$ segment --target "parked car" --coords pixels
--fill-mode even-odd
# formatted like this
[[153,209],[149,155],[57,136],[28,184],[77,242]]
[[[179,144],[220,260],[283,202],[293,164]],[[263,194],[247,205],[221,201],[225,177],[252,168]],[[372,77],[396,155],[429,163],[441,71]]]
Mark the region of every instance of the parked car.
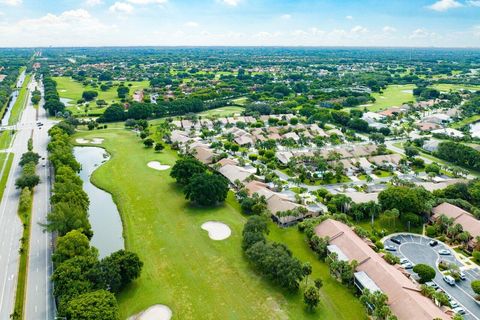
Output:
[[443,277],[443,280],[447,283],[452,286],[455,285],[455,279],[452,277],[448,275],[447,275]]
[[464,272],[460,271],[459,274],[460,279],[462,280],[466,280],[466,276]]
[[401,258],[400,260],[400,264],[403,264],[411,262],[406,258]]
[[431,240],[429,243],[429,245],[432,247],[436,247],[434,246],[438,245],[438,241],[436,240]]
[[457,314],[463,315],[467,313],[466,312],[462,307],[456,307],[458,308],[453,308],[453,311]]
[[398,245],[402,244],[401,243],[401,240],[398,238],[394,237],[390,239],[392,242]]
[[452,253],[448,250],[446,249],[441,249],[437,252],[441,255],[449,255]]
[[439,287],[435,282],[431,281],[429,282],[427,282],[424,284],[435,289],[438,289]]
[[415,266],[410,262],[406,262],[408,263],[402,264],[402,267],[405,269],[411,269]]
[[396,251],[397,249],[395,246],[391,245],[386,245],[385,248],[385,250],[390,251]]
[[458,307],[460,307],[460,306],[457,301],[454,300],[450,302],[450,306],[453,310],[454,309]]

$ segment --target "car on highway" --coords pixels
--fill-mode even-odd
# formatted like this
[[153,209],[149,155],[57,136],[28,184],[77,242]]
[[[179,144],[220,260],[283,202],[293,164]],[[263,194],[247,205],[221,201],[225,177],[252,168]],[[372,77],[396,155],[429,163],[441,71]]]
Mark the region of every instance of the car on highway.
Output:
[[431,240],[429,243],[429,245],[432,247],[436,247],[434,246],[438,245],[438,241],[436,240]]
[[390,240],[394,243],[398,245],[402,244],[401,243],[401,240],[400,239],[396,237],[392,237]]
[[395,246],[391,245],[386,245],[385,248],[385,250],[390,251],[396,251],[397,249]]
[[448,250],[446,249],[441,249],[437,252],[441,255],[449,255],[452,253]]
[[452,277],[448,275],[447,275],[443,277],[443,280],[451,286],[454,286],[455,284],[455,279]]

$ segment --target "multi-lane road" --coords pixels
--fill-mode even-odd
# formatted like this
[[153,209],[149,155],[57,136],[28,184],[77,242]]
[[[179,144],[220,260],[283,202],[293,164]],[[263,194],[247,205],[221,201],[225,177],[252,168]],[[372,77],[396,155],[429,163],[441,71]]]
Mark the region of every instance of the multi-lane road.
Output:
[[[27,151],[28,138],[33,137],[34,145],[34,151],[46,159],[47,155],[46,147],[48,142],[47,130],[51,126],[42,107],[35,109],[27,96],[27,104],[18,123],[11,128],[17,131],[12,144],[8,151],[14,153],[13,162],[0,206],[0,320],[8,320],[13,311],[17,282],[19,259],[20,240],[22,236],[22,224],[17,214],[19,199],[19,191],[15,187],[15,180],[21,175],[21,168],[19,162],[21,155]],[[51,244],[50,235],[44,232],[39,223],[44,223],[48,210],[50,184],[48,178],[48,165],[43,166],[46,160],[41,160],[37,168],[37,172],[41,179],[40,183],[35,189],[32,210],[29,261],[28,266],[25,319],[54,319],[54,310],[50,283],[51,267],[50,257],[51,251]],[[29,92],[33,91],[38,84],[33,79],[29,86]],[[41,129],[37,124],[38,120],[45,124]]]

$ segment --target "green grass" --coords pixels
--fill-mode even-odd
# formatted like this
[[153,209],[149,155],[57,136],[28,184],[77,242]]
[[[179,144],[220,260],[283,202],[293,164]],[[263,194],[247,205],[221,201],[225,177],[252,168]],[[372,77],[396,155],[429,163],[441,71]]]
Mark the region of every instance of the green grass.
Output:
[[480,115],[473,115],[473,116],[465,118],[460,121],[452,123],[450,126],[451,127],[457,129],[461,128],[467,125],[480,121]]
[[392,222],[385,220],[387,219],[376,218],[372,228],[371,220],[367,220],[358,222],[352,221],[354,224],[359,226],[368,231],[377,230],[375,231],[380,231],[384,230],[388,234],[399,232],[409,232],[421,234],[423,228],[422,226],[414,227],[416,226],[411,226],[409,231],[408,226],[396,218],[395,222],[391,221]]
[[216,116],[218,117],[222,117],[231,116],[235,114],[240,114],[244,109],[244,108],[236,106],[224,106],[226,107],[222,107],[205,111],[197,114],[201,116],[212,117]]
[[18,314],[18,319],[23,319],[24,315],[26,287],[28,272],[27,273],[28,264],[30,232],[31,225],[30,221],[33,197],[33,194],[30,198],[30,207],[26,210],[22,211],[19,207],[19,211],[18,214],[24,226],[23,230],[22,239],[26,239],[21,243],[19,266],[17,285],[15,296],[15,304],[14,311],[17,316]]
[[[72,139],[100,137],[105,138],[104,146],[113,157],[93,174],[92,181],[99,187],[111,192],[121,214],[123,222],[126,248],[137,253],[145,264],[141,276],[118,296],[121,319],[139,312],[155,304],[166,304],[173,310],[173,319],[322,319],[321,314],[327,314],[329,319],[356,319],[365,313],[359,303],[342,285],[327,280],[325,268],[321,273],[324,280],[329,282],[322,291],[326,307],[314,315],[305,312],[301,294],[289,294],[274,286],[254,272],[245,259],[241,250],[241,231],[247,218],[240,214],[239,206],[231,193],[225,204],[215,208],[204,209],[191,206],[184,198],[182,191],[169,176],[169,171],[156,171],[147,167],[148,161],[157,160],[164,164],[173,165],[177,159],[176,153],[169,149],[157,154],[151,149],[145,149],[138,138],[132,133],[125,130],[108,130],[84,132],[75,135]],[[224,241],[211,241],[200,225],[208,220],[217,220],[228,224],[232,231],[231,237]],[[320,274],[320,262],[314,266],[315,274]],[[303,254],[313,260],[312,254],[308,255],[304,248]],[[330,309],[330,305],[337,305],[335,309]]]
[[413,90],[416,86],[413,84],[408,84],[406,85],[390,85],[384,90],[382,94],[376,93],[371,94],[377,100],[371,105],[365,107],[370,111],[374,112],[383,110],[393,106],[399,106],[410,101],[415,101],[415,99],[412,92],[403,92],[409,90]]
[[5,130],[0,133],[0,150],[3,150],[9,148],[11,142],[13,137],[12,132],[11,130]]
[[[104,91],[100,90],[100,87],[95,88],[89,85],[84,88],[83,84],[69,77],[56,77],[52,78],[57,82],[57,90],[61,98],[71,99],[72,100],[67,106],[67,110],[72,111],[74,115],[85,115],[85,111],[84,107],[77,107],[76,102],[77,101],[82,98],[82,93],[85,91],[92,90],[98,92],[97,100],[104,100],[109,104],[121,101],[120,100],[117,95],[117,85],[121,82],[115,81],[113,86],[108,90]],[[135,81],[125,81],[124,83],[127,87],[130,83],[130,97],[137,90],[149,87],[149,81],[143,81],[137,82]],[[89,115],[93,114],[97,115],[101,114],[105,111],[106,107],[98,107],[94,101],[89,103]]]
[[238,98],[234,99],[233,98],[232,103],[243,106],[247,103],[248,99],[247,97],[242,97]]
[[27,74],[23,83],[23,84],[16,101],[12,108],[10,116],[8,122],[9,125],[13,125],[17,123],[19,119],[21,114],[27,103],[28,96],[28,85],[30,81],[31,75]]
[[2,167],[4,169],[3,173],[0,179],[0,199],[4,198],[3,197],[4,190],[5,190],[8,177],[13,161],[13,153],[0,153],[0,172]]
[[432,85],[432,87],[440,91],[445,92],[449,92],[450,90],[454,91],[465,90],[480,90],[480,85],[452,84],[445,84],[441,83],[443,84],[436,84]]

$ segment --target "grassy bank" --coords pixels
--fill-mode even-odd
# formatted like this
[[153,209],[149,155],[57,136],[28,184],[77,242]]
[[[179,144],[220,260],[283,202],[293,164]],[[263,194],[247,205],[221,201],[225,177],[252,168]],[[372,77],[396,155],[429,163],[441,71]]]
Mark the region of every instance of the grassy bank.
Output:
[[[176,152],[167,149],[161,153],[156,153],[151,149],[145,149],[140,141],[133,133],[123,130],[108,130],[78,133],[73,139],[80,137],[88,139],[99,137],[106,139],[103,145],[113,157],[92,174],[92,180],[97,186],[110,192],[120,211],[123,223],[126,248],[137,253],[145,264],[141,277],[118,296],[121,319],[126,318],[155,304],[166,304],[173,310],[173,319],[364,319],[364,310],[354,296],[340,284],[329,280],[326,266],[309,253],[301,236],[295,234],[296,230],[272,228],[272,235],[288,245],[300,259],[312,262],[315,275],[328,282],[322,289],[323,306],[315,313],[306,313],[301,293],[289,294],[272,285],[254,272],[244,258],[241,248],[241,234],[246,217],[241,214],[234,196],[230,194],[225,204],[215,208],[200,208],[191,206],[184,198],[182,191],[169,176],[169,171],[156,171],[147,167],[148,161],[156,161],[172,166],[177,159]],[[224,241],[212,241],[201,227],[204,222],[212,220],[224,222],[232,229],[232,236]]]
[[27,74],[23,83],[22,87],[19,92],[19,96],[18,96],[16,101],[12,108],[9,120],[8,121],[8,125],[13,125],[17,123],[19,119],[21,114],[27,103],[28,95],[29,97],[28,90],[28,85],[30,81],[31,75]]
[[13,132],[10,130],[5,130],[0,132],[0,150],[3,150],[8,148],[9,147],[13,137]]
[[0,179],[0,199],[4,198],[3,197],[4,190],[5,190],[8,177],[13,161],[13,153],[0,153],[0,171],[2,167],[4,170]]
[[23,232],[21,240],[20,255],[18,278],[15,299],[14,315],[13,319],[24,319],[24,314],[27,277],[28,261],[29,249],[30,231],[31,225],[30,221],[33,198],[33,194],[30,192],[28,196],[23,199],[24,203],[20,203],[18,213],[23,225]]
[[381,93],[373,93],[372,95],[376,100],[373,104],[365,105],[362,109],[365,107],[370,111],[377,112],[388,108],[394,106],[399,106],[410,101],[416,101],[412,91],[415,87],[415,84],[409,84],[405,85],[390,85]]

